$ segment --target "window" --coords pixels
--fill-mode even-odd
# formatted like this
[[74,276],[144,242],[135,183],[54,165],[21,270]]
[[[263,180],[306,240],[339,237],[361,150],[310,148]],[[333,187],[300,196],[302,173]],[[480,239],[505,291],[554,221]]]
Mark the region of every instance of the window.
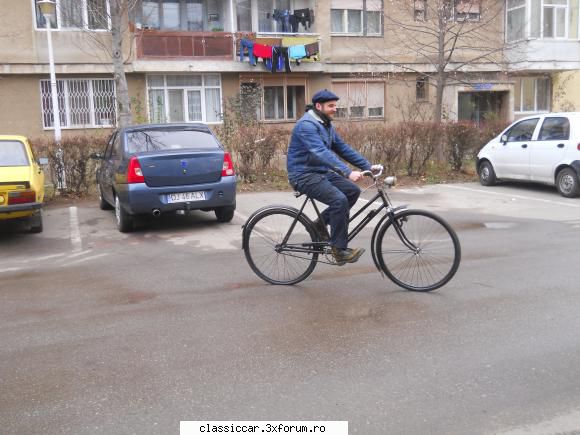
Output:
[[567,117],[547,117],[544,121],[541,128],[539,136],[539,140],[568,140],[570,131],[570,123]]
[[543,38],[566,38],[566,24],[567,4],[568,0],[543,0],[543,6],[542,10],[543,16]]
[[539,118],[535,118],[522,121],[513,126],[507,133],[508,138],[508,142],[527,141],[532,139],[535,128]]
[[383,5],[382,0],[332,0],[331,7],[331,33],[335,35],[343,34],[348,35],[373,36],[382,36],[382,23]]
[[[107,127],[113,126],[116,120],[115,97],[115,89],[114,80],[106,79],[65,79],[57,81],[57,88],[60,116],[60,125],[65,128]],[[43,118],[43,125],[45,129],[54,127],[54,117],[52,103],[52,94],[49,80],[41,80],[41,99]]]
[[[109,7],[108,0],[56,0],[56,16],[51,18],[51,27],[58,29],[74,29],[97,30],[110,30]],[[37,3],[35,9],[36,19],[36,25],[38,29],[45,28],[46,24],[43,16]]]
[[222,27],[221,22],[213,21],[210,24],[209,17],[209,13],[213,13],[216,6],[212,2],[205,5],[203,0],[142,0],[141,5],[137,7],[135,20],[140,22],[143,28],[152,29],[192,31],[199,31],[210,30],[210,27]]
[[338,82],[333,82],[333,92],[337,94],[340,98],[337,104],[337,118],[351,119],[364,118],[384,118],[384,82],[378,82],[372,81],[366,82],[362,81],[352,82]]
[[532,113],[541,112],[548,112],[550,107],[550,88],[551,86],[549,78],[544,78],[525,77],[521,78],[517,78],[514,87],[514,112],[528,112]]
[[568,38],[577,39],[579,26],[578,19],[578,0],[507,0],[507,23],[506,38],[508,42],[516,41],[529,37],[533,38],[560,39]]
[[205,131],[185,130],[165,128],[163,129],[140,130],[127,133],[126,142],[127,152],[131,154],[143,152],[165,150],[186,149],[191,147],[192,142],[199,149],[215,149],[219,146],[212,134]]
[[480,21],[480,0],[456,0],[455,5],[455,21]]
[[507,24],[506,37],[508,42],[518,41],[519,40],[524,39],[525,35],[526,9],[526,0],[507,0]]
[[149,116],[151,122],[220,122],[222,110],[221,105],[221,79],[219,75],[211,74],[198,75],[151,75],[147,77],[149,102],[148,100]]
[[263,102],[264,110],[264,120],[286,120],[297,119],[299,110],[305,105],[305,86],[287,86],[281,85],[279,86],[264,86]]
[[25,147],[22,142],[18,141],[2,140],[4,141],[0,141],[0,166],[6,167],[13,166],[28,166],[29,162]]
[[428,78],[420,78],[416,80],[416,101],[427,101],[428,99]]
[[427,7],[426,2],[426,0],[414,0],[414,17],[415,21],[425,21],[427,17],[426,14]]

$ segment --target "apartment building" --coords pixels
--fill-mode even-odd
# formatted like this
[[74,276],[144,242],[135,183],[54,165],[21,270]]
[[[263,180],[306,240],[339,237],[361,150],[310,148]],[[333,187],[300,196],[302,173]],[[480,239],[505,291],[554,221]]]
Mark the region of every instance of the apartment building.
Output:
[[514,82],[514,116],[519,117],[535,113],[564,110],[569,111],[580,109],[580,38],[579,0],[506,0],[506,42],[508,46],[506,57],[509,63],[510,74]]
[[[479,0],[402,0],[395,2],[380,0],[141,0],[123,17],[124,59],[133,115],[135,122],[195,122],[220,123],[226,100],[249,90],[260,95],[256,115],[264,123],[292,123],[302,115],[305,104],[319,88],[330,88],[341,96],[338,118],[356,121],[396,122],[416,115],[429,116],[436,99],[436,66],[423,52],[403,43],[411,41],[418,47],[428,47],[433,41],[401,37],[406,30],[421,28],[431,21],[438,2],[445,5],[447,20],[464,29],[479,27],[489,35],[459,47],[451,66],[458,70],[449,76],[442,98],[445,118],[480,120],[492,114],[508,120],[528,107],[529,78],[534,81],[534,111],[547,109],[541,98],[546,74],[561,70],[540,61],[530,63],[536,54],[530,41],[524,56],[519,52],[516,85],[500,62],[483,59],[471,63],[465,59],[483,43],[496,54],[501,53],[505,33],[510,40],[528,37],[513,30],[523,26],[534,34],[527,18],[521,19],[522,7],[526,18],[537,3],[554,12],[540,21],[540,43],[566,43],[578,38],[578,0],[507,0],[507,6],[500,0],[501,13],[491,19]],[[97,132],[115,127],[115,89],[111,59],[111,23],[108,0],[56,0],[57,12],[51,23],[61,123],[64,135]],[[0,123],[2,132],[51,137],[54,128],[49,77],[46,24],[35,0],[0,0]],[[279,52],[282,63],[274,68],[259,61],[254,65],[249,56],[248,42],[263,47],[286,47]],[[297,63],[292,57],[286,67],[283,56],[295,47],[301,54],[303,48],[315,49]],[[561,5],[557,2],[565,2],[565,41],[560,37]],[[550,15],[554,22],[553,37],[548,32]],[[576,69],[577,57],[566,65]]]

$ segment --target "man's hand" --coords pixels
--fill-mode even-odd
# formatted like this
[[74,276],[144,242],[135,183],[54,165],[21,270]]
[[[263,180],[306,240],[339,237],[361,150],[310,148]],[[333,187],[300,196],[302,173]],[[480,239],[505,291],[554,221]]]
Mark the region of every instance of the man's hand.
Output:
[[362,173],[359,171],[352,171],[349,175],[349,180],[356,182],[362,179],[363,177]]

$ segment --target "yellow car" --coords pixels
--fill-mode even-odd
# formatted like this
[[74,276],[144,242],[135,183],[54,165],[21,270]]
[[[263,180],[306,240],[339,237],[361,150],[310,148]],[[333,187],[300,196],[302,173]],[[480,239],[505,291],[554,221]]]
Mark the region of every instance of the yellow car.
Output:
[[35,159],[28,139],[22,136],[0,135],[0,221],[12,219],[29,219],[31,233],[39,233],[43,230],[41,206],[44,199],[44,173],[39,163]]

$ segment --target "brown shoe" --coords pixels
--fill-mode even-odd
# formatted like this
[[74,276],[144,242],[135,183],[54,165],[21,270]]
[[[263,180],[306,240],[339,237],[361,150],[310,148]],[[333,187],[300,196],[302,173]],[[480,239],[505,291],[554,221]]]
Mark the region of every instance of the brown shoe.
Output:
[[352,249],[348,248],[344,249],[340,249],[332,246],[332,253],[337,263],[338,264],[353,263],[357,261],[362,256],[366,249],[360,248],[354,248]]

